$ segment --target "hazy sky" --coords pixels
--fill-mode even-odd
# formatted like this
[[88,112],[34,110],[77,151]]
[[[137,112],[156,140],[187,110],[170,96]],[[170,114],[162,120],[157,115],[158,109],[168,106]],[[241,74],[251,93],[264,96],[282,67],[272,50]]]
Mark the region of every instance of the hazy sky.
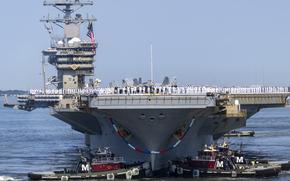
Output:
[[[224,86],[261,84],[290,86],[290,0],[284,0],[138,0],[95,0],[95,6],[84,9],[89,13],[94,15],[99,20],[94,25],[96,39],[99,43],[96,59],[96,78],[100,78],[105,85],[112,80],[120,81],[122,78],[142,76],[144,80],[148,80],[150,76],[150,43],[153,42],[154,54],[154,69],[155,79],[161,82],[164,76],[177,77],[179,84],[218,85]],[[41,87],[41,66],[40,62],[41,50],[49,47],[49,37],[39,19],[48,13],[57,15],[59,13],[51,8],[42,6],[42,0],[27,0],[23,1],[1,1],[0,12],[1,21],[0,34],[0,51],[1,55],[0,78],[0,89],[28,89]],[[85,25],[83,30],[87,31]]]

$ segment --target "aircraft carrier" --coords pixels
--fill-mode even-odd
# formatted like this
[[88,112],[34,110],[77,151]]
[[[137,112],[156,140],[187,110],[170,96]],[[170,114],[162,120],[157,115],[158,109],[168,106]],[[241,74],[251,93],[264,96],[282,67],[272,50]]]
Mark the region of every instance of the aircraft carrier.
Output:
[[[210,144],[231,130],[244,127],[247,119],[262,108],[269,107],[281,107],[287,105],[288,87],[239,87],[225,88],[198,86],[189,86],[183,87],[166,79],[161,85],[150,81],[145,83],[141,80],[125,81],[120,85],[101,88],[98,80],[94,80],[94,63],[98,45],[95,39],[93,29],[93,23],[96,19],[92,17],[84,17],[77,12],[81,7],[94,5],[92,1],[80,0],[55,0],[53,1],[44,1],[44,6],[50,6],[59,10],[63,15],[56,18],[46,17],[41,20],[51,36],[51,46],[42,52],[44,65],[47,62],[56,68],[58,75],[46,78],[43,68],[44,82],[42,91],[32,90],[30,95],[19,96],[20,109],[32,110],[38,107],[51,106],[51,115],[70,125],[75,130],[85,134],[85,144],[93,150],[102,147],[110,147],[113,153],[124,156],[125,160],[130,163],[139,162],[150,162],[152,170],[157,170],[166,166],[168,161],[179,157],[194,156],[206,144]],[[54,27],[62,27],[65,36],[57,40],[54,35]],[[82,28],[86,30],[81,32]]]

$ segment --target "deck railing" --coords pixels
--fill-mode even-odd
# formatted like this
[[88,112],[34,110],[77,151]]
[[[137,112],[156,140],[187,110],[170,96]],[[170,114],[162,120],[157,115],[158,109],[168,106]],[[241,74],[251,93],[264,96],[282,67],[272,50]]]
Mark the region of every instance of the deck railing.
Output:
[[[224,94],[228,93],[229,94],[260,94],[285,93],[289,93],[288,87],[268,87],[264,86],[250,87],[219,87],[197,86],[175,87],[161,87],[157,86],[153,87],[148,87],[123,87],[101,88],[96,88],[74,89],[47,89],[46,94],[72,95],[93,95],[97,96],[118,95],[123,95],[127,96],[132,95],[165,95],[163,96],[170,95],[205,95],[209,93]],[[30,94],[42,94],[45,92],[42,90],[33,89],[35,90],[30,90]]]

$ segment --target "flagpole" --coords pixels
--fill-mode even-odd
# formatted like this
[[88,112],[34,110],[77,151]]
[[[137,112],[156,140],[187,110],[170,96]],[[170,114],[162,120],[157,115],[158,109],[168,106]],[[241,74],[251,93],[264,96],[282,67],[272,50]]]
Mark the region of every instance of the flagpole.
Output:
[[89,22],[88,29],[87,37],[88,36],[90,38],[92,46],[94,50],[94,54],[95,52],[95,47],[96,49],[95,45],[96,41],[95,43],[95,38],[93,30],[93,26],[92,22]]
[[45,57],[46,56],[42,55],[42,71],[43,85],[43,93],[46,94],[46,88],[47,90],[46,83],[46,77],[45,62]]
[[154,81],[153,66],[153,46],[154,45],[150,44],[150,69],[151,73],[150,71],[151,77],[151,83],[153,86]]

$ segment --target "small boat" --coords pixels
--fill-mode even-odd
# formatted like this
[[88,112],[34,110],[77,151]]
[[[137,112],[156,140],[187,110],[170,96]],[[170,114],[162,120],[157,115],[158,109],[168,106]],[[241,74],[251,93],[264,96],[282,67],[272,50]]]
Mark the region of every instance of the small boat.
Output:
[[282,171],[289,171],[290,169],[290,161],[272,161],[267,163],[270,165],[280,166]]
[[118,157],[113,154],[108,148],[104,148],[106,149],[98,149],[95,153],[95,155],[91,163],[91,171],[93,172],[108,171],[115,170],[119,170],[125,168],[125,162],[123,157]]
[[8,102],[8,97],[5,93],[4,97],[4,101],[3,106],[9,108],[15,108],[13,107],[17,105],[16,104],[12,104]]
[[[285,162],[281,162],[277,164],[281,166],[281,170],[285,171],[289,171],[290,169],[290,161],[283,161]],[[270,164],[271,164],[271,163],[270,162]]]
[[63,181],[72,180],[77,180],[104,179],[108,180],[121,179],[125,179],[130,180],[133,178],[139,178],[141,168],[140,164],[138,165],[129,165],[125,164],[124,158],[115,156],[108,148],[103,149],[99,149],[93,154],[86,154],[91,156],[83,156],[83,154],[74,169],[65,169],[62,171],[46,172],[42,172],[28,173],[29,180],[59,180]]
[[229,148],[229,144],[225,142],[221,145],[217,146],[217,147],[219,151],[220,152],[230,156],[230,155],[236,159],[233,159],[234,163],[240,166],[247,165],[249,165],[257,167],[266,167],[271,166],[276,167],[280,167],[281,171],[289,171],[290,169],[290,161],[270,161],[268,160],[255,157],[245,154],[243,154],[241,150],[230,150]]
[[281,166],[272,164],[259,164],[254,164],[245,158],[246,155],[240,154],[236,151],[231,150],[226,146],[219,146],[211,145],[213,146],[207,147],[203,150],[198,152],[198,157],[194,158],[189,157],[181,160],[173,161],[169,163],[170,172],[170,176],[193,177],[268,177],[277,176],[281,171]]
[[14,104],[4,103],[3,106],[9,108],[13,108],[17,105],[15,104]]
[[96,180],[103,179],[107,180],[122,179],[130,180],[132,179],[139,178],[139,169],[140,168],[136,167],[135,168],[127,169],[123,169],[110,171],[98,172],[91,172],[83,173],[71,171],[67,172],[65,171],[45,172],[33,173],[29,173],[28,176],[30,180],[45,181],[51,180],[58,181],[79,180]]
[[224,137],[252,137],[256,134],[255,133],[254,131],[240,131],[232,130],[234,131],[230,131],[229,133],[224,134]]

